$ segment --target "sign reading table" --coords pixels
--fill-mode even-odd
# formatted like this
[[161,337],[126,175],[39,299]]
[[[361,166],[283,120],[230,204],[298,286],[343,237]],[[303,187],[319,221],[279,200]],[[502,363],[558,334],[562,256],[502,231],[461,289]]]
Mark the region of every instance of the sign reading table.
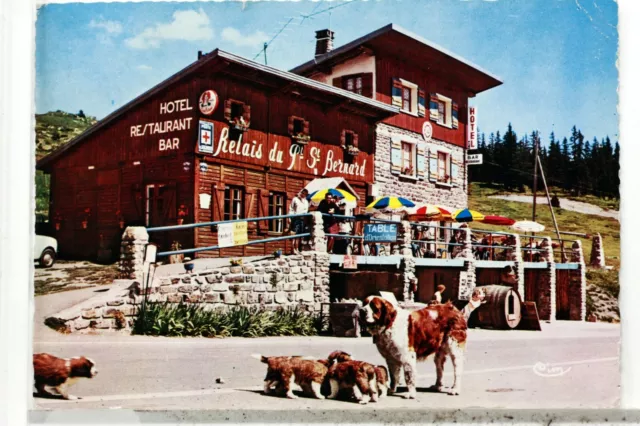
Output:
[[376,224],[365,224],[364,233],[364,242],[395,242],[397,238],[397,224],[381,223]]

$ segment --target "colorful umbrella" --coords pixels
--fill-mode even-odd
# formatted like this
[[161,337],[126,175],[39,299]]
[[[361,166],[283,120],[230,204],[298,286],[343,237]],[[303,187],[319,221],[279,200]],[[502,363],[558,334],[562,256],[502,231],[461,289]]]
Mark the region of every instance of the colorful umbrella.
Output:
[[327,193],[328,193],[338,198],[344,198],[346,201],[355,202],[356,200],[355,196],[347,191],[341,189],[331,188],[327,188],[329,189],[324,189],[316,191],[313,193],[308,195],[307,198],[311,201],[315,203],[319,203],[325,198]]
[[481,221],[484,219],[484,215],[476,211],[467,209],[462,209],[456,211],[451,215],[452,219],[458,222],[462,222]]
[[509,226],[513,225],[516,221],[507,217],[501,216],[488,215],[484,217],[484,219],[480,222],[488,224],[505,226]]
[[409,215],[412,219],[421,218],[419,219],[433,220],[435,221],[450,218],[451,214],[451,209],[445,207],[434,205],[422,205],[410,210]]
[[523,232],[540,232],[544,231],[545,227],[537,222],[529,221],[520,221],[516,222],[512,225],[512,229],[517,230]]
[[378,211],[382,211],[395,212],[405,210],[407,210],[412,207],[415,207],[415,203],[407,199],[400,197],[382,197],[377,199],[366,207],[367,212]]

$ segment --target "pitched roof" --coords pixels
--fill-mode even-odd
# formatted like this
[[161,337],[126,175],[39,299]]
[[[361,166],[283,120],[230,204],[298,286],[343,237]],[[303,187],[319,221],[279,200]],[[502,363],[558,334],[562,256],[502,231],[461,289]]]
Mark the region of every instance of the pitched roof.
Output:
[[466,72],[477,79],[479,83],[470,88],[476,93],[484,91],[503,83],[501,78],[485,70],[479,66],[420,36],[395,24],[391,23],[377,30],[363,36],[346,44],[291,69],[290,71],[297,74],[306,75],[317,69],[322,65],[331,65],[340,61],[342,57],[346,56],[364,45],[369,45],[374,44],[385,37],[393,34],[403,36],[406,41],[417,43],[425,51],[429,51],[434,54],[443,59],[453,60],[466,68]]
[[287,84],[293,83],[299,86],[333,96],[365,110],[370,111],[372,115],[377,116],[381,119],[399,113],[399,108],[332,86],[289,72],[264,65],[221,50],[216,49],[197,61],[189,65],[124,105],[102,119],[66,144],[39,160],[36,165],[37,170],[44,168],[61,155],[116,120],[128,111],[175,83],[201,68],[205,65],[217,59],[243,67],[267,74]]

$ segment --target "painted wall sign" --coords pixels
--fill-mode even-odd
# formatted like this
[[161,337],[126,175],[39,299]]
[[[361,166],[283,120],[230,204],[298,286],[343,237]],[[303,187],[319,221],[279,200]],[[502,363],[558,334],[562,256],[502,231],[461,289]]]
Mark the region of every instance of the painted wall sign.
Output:
[[[134,138],[157,135],[167,135],[162,138],[158,139],[158,151],[163,151],[176,150],[180,149],[180,138],[174,136],[175,132],[181,132],[191,130],[192,117],[183,117],[148,123],[130,125],[130,137]],[[189,102],[189,99],[179,99],[175,100],[162,102],[159,105],[159,111],[160,115],[173,114],[190,111],[193,109]]]
[[364,242],[395,242],[397,238],[397,224],[381,223],[375,224],[365,224],[364,233]]
[[207,90],[202,93],[199,99],[199,108],[201,113],[205,115],[211,115],[215,110],[218,104],[218,96],[216,92],[212,90]]
[[199,127],[198,150],[203,153],[213,153],[214,126],[214,123],[212,122],[200,120]]
[[466,160],[468,165],[479,165],[483,164],[483,154],[467,154]]
[[362,152],[345,162],[344,151],[340,146],[311,142],[302,149],[300,145],[292,142],[290,137],[282,136],[274,136],[267,139],[261,132],[250,130],[240,133],[236,139],[232,141],[229,126],[218,122],[214,133],[217,143],[213,144],[212,156],[285,170],[312,174],[317,176],[330,177],[339,177],[372,183],[373,179],[373,155]]
[[423,124],[422,129],[422,134],[425,141],[426,142],[430,142],[433,134],[433,128],[430,122],[426,120]]
[[468,109],[467,139],[467,148],[471,150],[478,148],[477,135],[477,107],[473,106],[469,106]]

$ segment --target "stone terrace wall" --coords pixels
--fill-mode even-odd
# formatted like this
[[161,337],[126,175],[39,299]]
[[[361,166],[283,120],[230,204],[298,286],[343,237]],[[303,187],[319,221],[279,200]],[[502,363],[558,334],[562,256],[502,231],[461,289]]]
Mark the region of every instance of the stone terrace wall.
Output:
[[[303,306],[310,312],[319,311],[321,302],[328,302],[329,268],[329,259],[327,255],[314,252],[304,252],[303,254],[264,259],[238,266],[226,265],[213,268],[161,276],[156,275],[148,292],[148,302],[187,303],[202,305],[205,309],[217,309],[224,310],[237,305],[275,310],[281,307]],[[113,288],[106,293],[83,302],[45,320],[48,325],[62,332],[88,332],[100,330],[130,330],[138,308],[143,299],[140,289],[140,282],[132,279],[116,280]]]

